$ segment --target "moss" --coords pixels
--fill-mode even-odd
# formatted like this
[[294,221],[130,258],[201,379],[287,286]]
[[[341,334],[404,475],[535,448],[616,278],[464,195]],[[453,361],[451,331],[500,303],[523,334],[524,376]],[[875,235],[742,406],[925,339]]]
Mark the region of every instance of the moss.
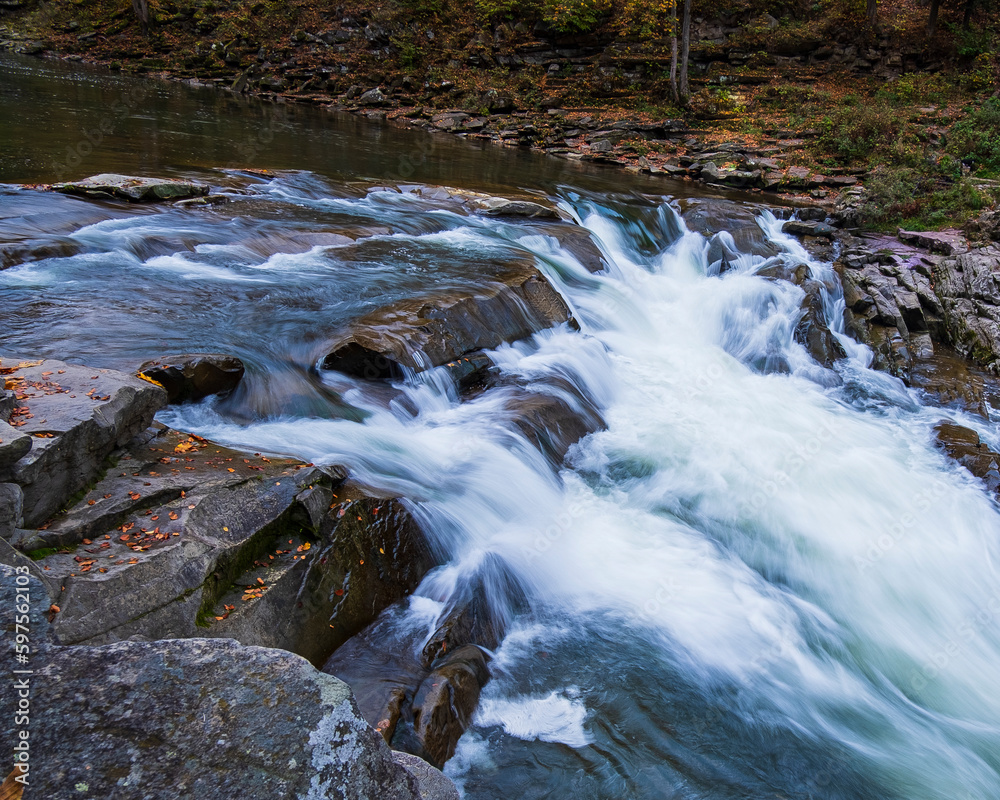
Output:
[[25,553],[28,557],[35,561],[39,561],[56,554],[69,554],[75,552],[78,546],[74,544],[72,545],[66,545],[55,547],[47,547],[34,549]]

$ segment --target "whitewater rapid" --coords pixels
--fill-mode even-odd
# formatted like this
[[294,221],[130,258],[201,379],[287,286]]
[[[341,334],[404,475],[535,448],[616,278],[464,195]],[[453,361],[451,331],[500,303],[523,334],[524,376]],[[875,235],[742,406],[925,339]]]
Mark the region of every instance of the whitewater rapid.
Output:
[[[996,800],[1000,795],[1000,515],[981,485],[934,446],[934,425],[948,416],[997,441],[996,427],[979,418],[932,407],[894,378],[869,370],[870,353],[843,333],[843,298],[830,264],[814,261],[768,211],[758,210],[755,225],[706,235],[687,228],[681,205],[667,198],[596,199],[565,191],[561,208],[594,234],[610,267],[593,275],[554,240],[518,225],[426,210],[435,227],[397,235],[438,238],[454,249],[511,246],[530,252],[568,302],[581,329],[564,326],[491,353],[501,372],[538,391],[554,391],[553,376],[569,382],[601,414],[606,426],[574,445],[563,464],[553,465],[513,426],[503,386],[464,403],[436,370],[400,383],[396,399],[328,374],[326,379],[364,420],[275,415],[250,423],[228,419],[212,401],[163,411],[162,422],[231,444],[345,466],[363,484],[404,497],[445,561],[420,587],[413,624],[434,627],[427,604],[441,604],[469,577],[502,562],[525,584],[531,610],[513,615],[475,720],[447,769],[469,798],[522,797],[904,798],[908,800]],[[793,336],[804,294],[799,287],[758,274],[778,263],[809,266],[810,277],[827,285],[823,311],[849,356],[830,369],[816,363]],[[323,247],[257,265],[259,272],[314,269]],[[395,196],[399,216],[421,209],[416,199]],[[162,261],[164,254],[145,262],[150,269],[198,269]],[[299,197],[304,203],[372,203]]]

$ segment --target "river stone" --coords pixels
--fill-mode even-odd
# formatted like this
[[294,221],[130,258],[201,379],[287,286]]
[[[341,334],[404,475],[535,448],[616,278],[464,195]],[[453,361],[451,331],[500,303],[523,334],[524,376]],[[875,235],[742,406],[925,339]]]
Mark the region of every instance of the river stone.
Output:
[[149,426],[155,412],[165,405],[166,395],[161,388],[123,373],[68,364],[54,360],[24,362],[3,358],[0,362],[8,370],[7,381],[14,384],[21,410],[18,430],[33,437],[32,449],[12,467],[10,479],[22,486],[24,493],[24,514],[26,527],[36,527],[62,508],[70,497],[92,483],[106,467],[109,455]]
[[208,353],[210,354],[192,354],[164,357],[144,363],[138,371],[141,375],[158,383],[166,390],[170,404],[198,400],[211,395],[225,394],[234,390],[241,380],[245,372],[244,364],[240,359],[229,355]]
[[560,219],[555,210],[534,202],[494,198],[487,201],[483,201],[477,204],[482,215],[492,217],[514,217],[548,219]]
[[[48,606],[41,583],[29,576],[32,646],[31,753],[44,754],[44,764],[29,771],[30,795],[40,797],[142,797],[148,800],[173,800],[178,797],[271,799],[279,797],[408,800],[419,798],[418,783],[427,779],[420,769],[414,779],[359,714],[347,684],[315,670],[306,660],[285,651],[242,646],[235,641],[198,639],[154,642],[125,642],[99,647],[62,647],[50,644],[44,612]],[[3,693],[3,734],[6,741],[15,740],[14,692]],[[0,597],[8,609],[14,606],[14,570],[0,565]]]
[[79,181],[56,184],[51,187],[58,192],[94,198],[113,198],[122,199],[132,202],[154,202],[166,200],[174,200],[207,195],[210,187],[206,185],[184,180],[148,178],[113,174],[99,174]]
[[419,688],[413,701],[415,733],[424,751],[435,765],[442,766],[454,753],[459,739],[467,728],[477,707],[482,688],[490,678],[487,656],[481,648],[468,644],[454,652],[427,677]]
[[15,393],[0,386],[0,421],[4,422],[8,421],[17,404]]
[[570,320],[570,312],[564,301],[537,269],[530,259],[506,269],[494,282],[474,291],[457,291],[429,298],[404,300],[357,319],[339,340],[334,342],[321,367],[368,379],[382,379],[401,376],[404,368],[417,371],[446,364],[476,350],[493,349],[503,343],[523,339],[538,331]]
[[897,235],[901,241],[912,244],[938,254],[945,255],[951,255],[963,252],[968,250],[968,244],[961,232],[956,230],[932,231],[921,232],[899,229]]
[[793,235],[821,237],[832,239],[836,233],[835,228],[823,222],[811,221],[789,220],[782,225],[782,231]]
[[1000,455],[981,442],[979,435],[973,430],[944,420],[936,426],[935,430],[937,442],[942,449],[975,476],[981,479],[991,493],[997,494],[1000,489]]

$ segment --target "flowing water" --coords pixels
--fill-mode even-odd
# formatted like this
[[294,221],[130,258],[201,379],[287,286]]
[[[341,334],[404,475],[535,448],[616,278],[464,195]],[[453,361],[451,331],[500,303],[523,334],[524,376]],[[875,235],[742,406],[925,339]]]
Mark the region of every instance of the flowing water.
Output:
[[[431,198],[344,184],[345,178],[391,179],[391,170],[327,168],[290,156],[249,165],[295,169],[271,179],[187,165],[182,174],[205,174],[233,200],[214,209],[129,209],[10,189],[0,193],[0,229],[5,241],[29,242],[36,259],[0,272],[4,348],[123,368],[164,352],[211,350],[235,353],[251,365],[244,390],[225,400],[171,408],[160,417],[165,423],[233,444],[347,466],[360,482],[405,497],[446,564],[429,574],[397,624],[430,633],[437,612],[474,577],[499,587],[513,575],[529,602],[509,609],[509,632],[497,651],[477,716],[446,769],[469,798],[813,798],[825,800],[994,800],[1000,796],[1000,515],[981,485],[932,446],[934,423],[951,416],[1000,445],[993,423],[933,407],[897,380],[868,369],[869,353],[842,332],[843,301],[830,264],[813,261],[767,209],[743,200],[672,195],[673,187],[583,170],[569,175],[526,156],[434,142],[492,176],[481,187],[518,186],[556,196],[564,213],[592,232],[611,266],[593,275],[536,224],[471,217]],[[542,393],[570,385],[607,423],[553,465],[519,434],[502,386],[463,403],[444,377],[431,370],[388,389],[313,369],[326,339],[348,320],[391,299],[474,282],[508,259],[532,256],[571,306],[580,329],[558,328],[492,353],[503,374]],[[831,370],[817,364],[793,337],[803,291],[760,274],[776,266],[801,264],[826,286],[825,315],[849,354]],[[186,114],[206,101],[200,95],[178,101],[171,114]],[[369,135],[337,118],[329,122],[346,137]],[[431,158],[420,180],[449,181],[436,171]],[[87,84],[89,73],[43,77]],[[314,137],[291,121],[287,136]],[[423,141],[391,131],[407,147]]]

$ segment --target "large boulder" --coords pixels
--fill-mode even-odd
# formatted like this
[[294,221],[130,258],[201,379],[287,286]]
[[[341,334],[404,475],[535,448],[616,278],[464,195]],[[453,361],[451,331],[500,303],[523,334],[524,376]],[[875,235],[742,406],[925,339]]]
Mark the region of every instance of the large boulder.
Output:
[[0,483],[0,539],[10,540],[15,532],[23,523],[23,495],[20,487],[15,484],[5,483]]
[[[418,766],[412,775],[359,714],[348,685],[316,670],[304,659],[283,651],[241,645],[233,641],[199,639],[153,642],[125,642],[99,647],[62,647],[51,644],[44,612],[48,607],[42,585],[28,574],[0,565],[0,597],[8,609],[23,600],[30,606],[31,674],[15,676],[30,699],[30,726],[14,714],[19,692],[3,692],[3,740],[27,742],[27,770],[16,770],[27,781],[30,796],[57,798],[80,797],[142,797],[148,800],[173,800],[178,797],[209,797],[221,800],[272,800],[282,798],[418,800],[423,784],[441,785],[439,777]],[[13,615],[7,615],[8,635],[13,636]]]
[[164,357],[146,362],[139,367],[139,375],[162,386],[168,394],[169,402],[174,403],[198,400],[208,396],[230,393],[238,386],[245,372],[245,366],[239,358],[222,354],[192,354]]
[[72,496],[92,483],[106,469],[109,456],[149,426],[156,411],[165,406],[166,394],[161,388],[131,376],[112,371],[74,365],[54,360],[30,361],[2,358],[0,362],[19,404],[10,421],[20,433],[30,436],[32,447],[1,477],[21,485],[24,493],[24,516],[26,526],[37,527],[60,510]]
[[571,320],[568,306],[530,260],[508,267],[492,282],[477,290],[459,291],[424,299],[405,300],[362,317],[352,324],[346,334],[333,344],[321,367],[368,379],[384,379],[403,375],[403,368],[418,371],[446,364],[476,350],[491,349],[503,343],[525,338],[538,331]]
[[209,185],[183,180],[149,178],[112,174],[99,174],[79,181],[56,184],[51,187],[57,192],[99,199],[121,199],[131,202],[154,202],[168,200],[176,200],[207,195],[210,189]]
[[802,315],[794,331],[795,339],[805,346],[815,360],[826,367],[830,367],[836,361],[846,356],[844,348],[829,329],[826,323],[822,297],[824,286],[817,281],[807,280],[802,287],[807,294],[802,302]]

